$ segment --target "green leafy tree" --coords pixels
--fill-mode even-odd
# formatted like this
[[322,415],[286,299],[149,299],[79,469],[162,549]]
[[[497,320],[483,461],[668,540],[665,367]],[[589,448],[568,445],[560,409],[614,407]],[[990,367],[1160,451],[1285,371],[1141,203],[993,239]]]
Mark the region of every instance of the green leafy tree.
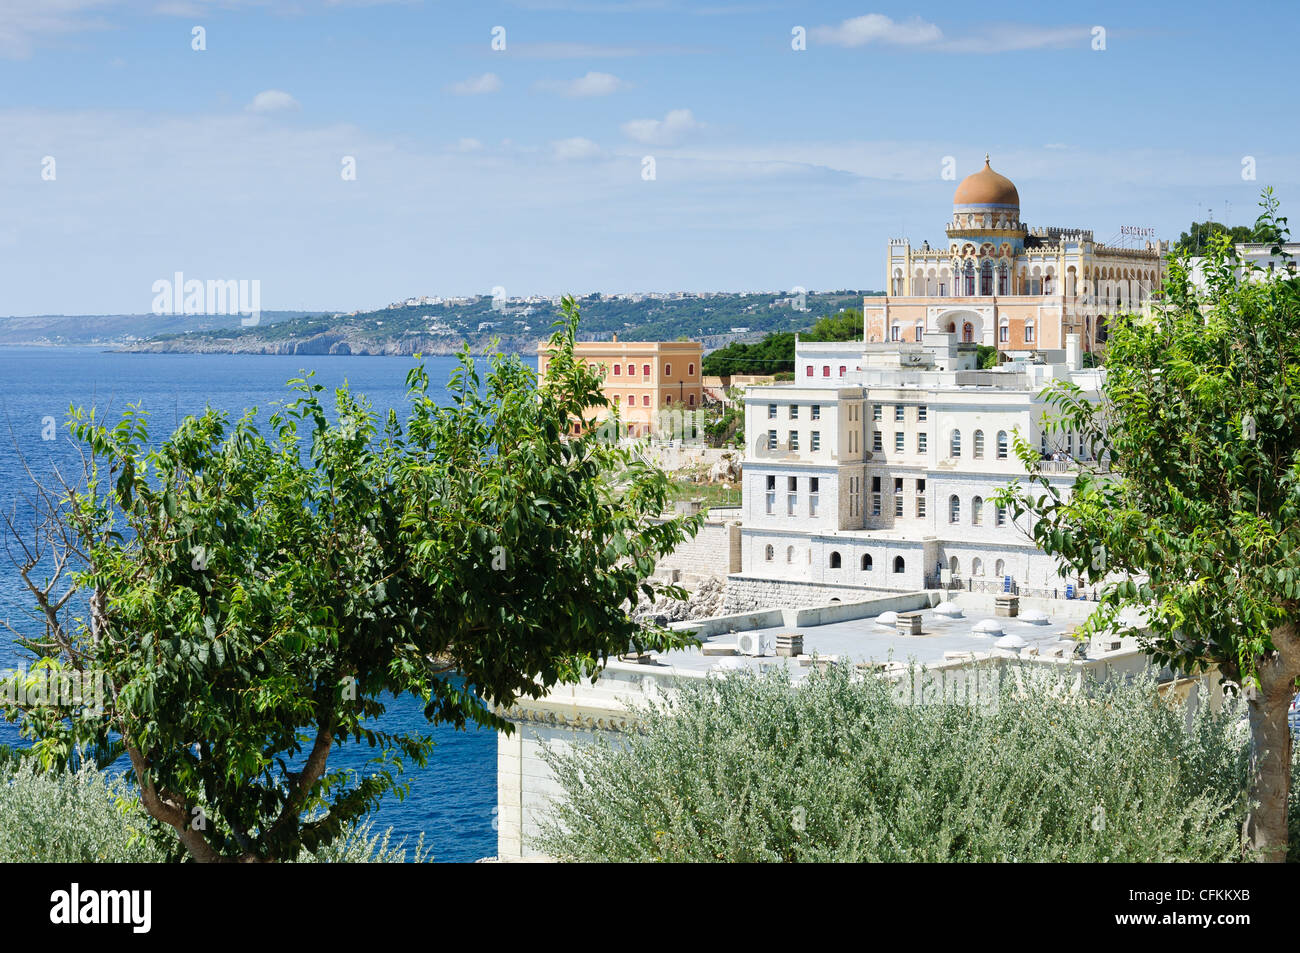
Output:
[[1226,226],[1221,223],[1208,220],[1204,222],[1193,222],[1187,231],[1183,232],[1174,245],[1174,253],[1181,256],[1199,257],[1208,254],[1213,244],[1226,237],[1229,244],[1251,242],[1268,239],[1257,239],[1257,229],[1250,226]]
[[[483,379],[466,349],[450,381],[451,405],[437,405],[422,366],[411,371],[405,424],[393,410],[381,422],[364,399],[341,388],[332,423],[310,378],[290,382],[297,395],[271,415],[264,435],[252,410],[233,424],[217,410],[183,421],[172,435],[151,449],[145,414],[133,407],[112,427],[74,409],[70,427],[87,454],[84,486],[41,491],[44,556],[19,567],[45,618],[45,634],[25,641],[40,667],[103,678],[103,698],[56,693],[8,711],[34,740],[33,757],[55,765],[80,743],[124,745],[146,813],[169,828],[194,860],[281,861],[320,850],[350,830],[397,782],[403,763],[425,764],[432,743],[427,733],[391,733],[375,726],[391,695],[415,695],[432,721],[512,729],[493,709],[595,671],[612,653],[687,645],[688,636],[640,627],[628,614],[640,593],[662,592],[646,582],[657,560],[698,529],[698,517],[657,521],[668,500],[668,479],[595,431],[570,436],[571,421],[604,402],[600,378],[572,356],[578,309],[568,298],[543,380],[516,358],[495,355]],[[370,769],[359,774],[329,768],[329,753],[343,743],[367,744],[376,750]],[[85,618],[71,615],[77,588],[87,597]]]
[[[1225,235],[1210,242],[1204,291],[1190,286],[1186,261],[1172,263],[1163,304],[1149,316],[1131,316],[1112,323],[1099,406],[1086,401],[1075,387],[1059,383],[1050,394],[1062,417],[1053,425],[1074,430],[1107,466],[1082,469],[1069,492],[1059,492],[1039,473],[1003,492],[1000,503],[1034,518],[1032,534],[1038,545],[1089,584],[1105,584],[1089,629],[1141,631],[1121,610],[1139,608],[1144,618],[1143,646],[1156,662],[1190,673],[1217,665],[1227,678],[1240,684],[1247,699],[1251,734],[1250,814],[1243,833],[1250,856],[1277,861],[1286,858],[1292,740],[1286,718],[1300,672],[1300,303],[1300,282],[1293,277],[1268,281],[1234,260]],[[1255,231],[1279,253],[1287,232],[1271,190],[1266,190]],[[1021,440],[1017,450],[1031,471],[1037,454]]]

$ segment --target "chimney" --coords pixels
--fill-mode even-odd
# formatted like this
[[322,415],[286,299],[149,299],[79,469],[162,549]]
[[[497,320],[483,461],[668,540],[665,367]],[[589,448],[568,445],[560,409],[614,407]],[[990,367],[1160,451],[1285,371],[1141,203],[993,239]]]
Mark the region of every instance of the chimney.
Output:
[[1070,370],[1078,371],[1082,369],[1082,356],[1080,340],[1080,336],[1076,333],[1066,334],[1066,362]]
[[616,332],[612,334],[612,343],[617,343],[618,341],[618,336]]

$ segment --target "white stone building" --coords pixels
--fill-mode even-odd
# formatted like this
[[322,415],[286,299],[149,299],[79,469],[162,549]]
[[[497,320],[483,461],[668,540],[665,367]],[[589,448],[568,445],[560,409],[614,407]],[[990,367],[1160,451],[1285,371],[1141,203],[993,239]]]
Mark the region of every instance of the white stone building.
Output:
[[796,381],[746,389],[746,452],[743,481],[742,576],[751,582],[812,583],[819,598],[831,597],[833,586],[910,592],[951,582],[984,590],[1005,587],[1063,597],[1073,581],[1059,577],[1055,561],[1035,548],[1024,526],[992,502],[997,491],[1026,472],[1014,449],[1017,437],[1026,440],[1042,459],[1038,464],[1065,488],[1073,482],[1073,461],[1089,457],[1073,433],[1049,434],[1043,423],[1055,411],[1040,394],[1053,379],[1069,379],[1095,398],[1099,372],[1082,369],[1079,341],[1071,335],[1064,351],[1039,351],[1037,361],[1015,360],[992,370],[977,370],[977,345],[959,342],[959,335],[930,332],[918,343],[796,343]]

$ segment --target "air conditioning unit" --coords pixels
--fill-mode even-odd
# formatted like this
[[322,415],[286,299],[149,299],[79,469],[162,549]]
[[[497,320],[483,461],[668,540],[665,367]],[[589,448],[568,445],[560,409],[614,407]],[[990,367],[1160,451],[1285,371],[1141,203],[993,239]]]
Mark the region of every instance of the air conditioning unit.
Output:
[[763,656],[768,654],[769,648],[767,636],[751,632],[742,632],[737,635],[737,650],[739,654],[749,656]]

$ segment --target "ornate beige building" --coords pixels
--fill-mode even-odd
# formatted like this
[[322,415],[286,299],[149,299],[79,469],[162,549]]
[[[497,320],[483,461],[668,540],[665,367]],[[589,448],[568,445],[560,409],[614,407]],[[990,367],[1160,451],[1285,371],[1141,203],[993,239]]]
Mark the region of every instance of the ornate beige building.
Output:
[[920,342],[926,330],[958,334],[963,342],[991,345],[1010,356],[1064,347],[1066,334],[1078,334],[1084,351],[1094,351],[1106,341],[1106,314],[1141,306],[1163,282],[1168,242],[1147,240],[1142,248],[1114,247],[1095,241],[1090,229],[1027,226],[1020,218],[1020,198],[1013,182],[990,168],[987,155],[984,168],[962,180],[953,196],[953,211],[945,245],[913,247],[907,239],[891,239],[886,260],[887,296],[864,299],[864,343],[891,341]]

